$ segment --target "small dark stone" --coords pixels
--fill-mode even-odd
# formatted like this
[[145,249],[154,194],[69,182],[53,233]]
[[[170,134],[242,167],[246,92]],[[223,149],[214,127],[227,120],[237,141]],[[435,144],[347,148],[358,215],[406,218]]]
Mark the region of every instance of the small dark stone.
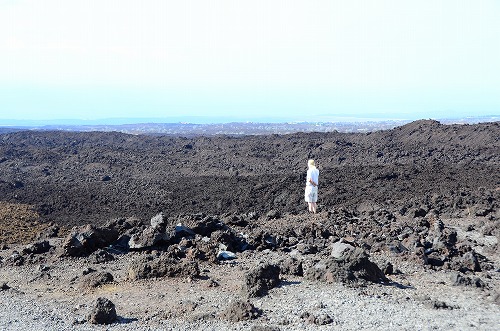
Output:
[[421,217],[425,217],[427,214],[427,210],[426,210],[423,208],[419,208],[415,210],[414,209],[413,216],[414,218]]
[[26,246],[21,253],[26,254],[41,254],[45,253],[49,251],[51,247],[48,241],[44,240],[44,241],[37,242]]
[[50,267],[46,265],[41,264],[41,266],[40,264],[37,268],[38,271],[42,272],[46,272],[50,270]]
[[472,278],[463,275],[459,273],[453,273],[451,279],[453,283],[453,286],[474,286],[479,288],[483,288],[487,285],[480,278],[476,277],[472,279]]
[[254,305],[247,301],[237,300],[239,301],[232,302],[229,306],[221,315],[222,318],[233,322],[237,322],[247,320],[254,319],[262,315],[262,311],[256,308]]
[[326,314],[322,314],[320,315],[315,317],[314,322],[315,325],[327,325],[333,323],[333,319],[328,315]]
[[489,214],[490,212],[490,210],[488,209],[479,209],[475,211],[475,215],[478,216],[485,216]]
[[394,274],[394,270],[393,265],[389,262],[385,262],[387,263],[383,266],[382,270],[385,275],[390,275]]
[[93,272],[94,272],[98,271],[94,269],[89,267],[89,268],[84,269],[82,273],[83,275],[87,275]]
[[251,329],[251,331],[280,331],[280,328],[275,326],[266,326],[256,325],[258,326],[253,326]]
[[101,297],[97,299],[96,304],[88,318],[89,322],[93,324],[110,324],[117,320],[117,316],[115,306],[111,301],[105,298]]
[[22,181],[16,180],[12,183],[12,187],[17,188],[22,188],[24,187],[24,183]]
[[300,318],[303,319],[308,319],[311,315],[309,312],[305,311],[301,313]]
[[427,256],[427,264],[431,265],[432,266],[439,267],[444,265],[444,262],[439,255],[435,253],[432,253]]
[[306,320],[309,324],[322,325],[327,325],[333,323],[333,319],[328,315],[326,314],[314,315],[308,312],[303,312],[300,316],[300,318]]
[[100,249],[92,254],[91,256],[93,260],[93,262],[97,264],[104,263],[111,261],[112,261],[115,259],[113,255],[106,251],[107,250]]
[[270,210],[266,215],[267,219],[269,220],[273,219],[277,219],[281,218],[281,213],[277,210]]
[[459,307],[455,305],[450,305],[443,301],[439,301],[435,300],[430,302],[430,306],[435,309],[447,309],[451,310],[454,309],[458,309]]
[[208,281],[203,284],[203,286],[205,289],[218,287],[221,285],[218,282],[212,279],[209,279]]
[[479,278],[477,277],[473,279],[472,282],[476,287],[481,288],[485,288],[486,286],[486,284]]

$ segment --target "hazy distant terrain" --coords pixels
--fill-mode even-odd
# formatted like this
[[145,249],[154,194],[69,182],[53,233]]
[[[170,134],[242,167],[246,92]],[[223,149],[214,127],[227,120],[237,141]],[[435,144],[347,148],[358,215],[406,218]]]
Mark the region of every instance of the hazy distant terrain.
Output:
[[[344,118],[337,121],[323,121],[311,122],[291,121],[287,122],[269,119],[265,120],[248,122],[240,121],[231,121],[231,118],[188,118],[183,119],[179,117],[166,122],[161,122],[161,119],[114,119],[90,121],[67,120],[51,121],[10,121],[4,120],[0,122],[0,133],[12,132],[22,130],[40,130],[49,131],[53,130],[86,132],[97,131],[108,132],[112,131],[133,134],[150,134],[190,136],[211,135],[251,135],[286,134],[300,132],[363,132],[370,132],[391,129],[411,122],[411,120],[392,120],[352,118]],[[481,117],[470,117],[438,120],[444,124],[472,124],[498,121],[500,116],[483,116]]]

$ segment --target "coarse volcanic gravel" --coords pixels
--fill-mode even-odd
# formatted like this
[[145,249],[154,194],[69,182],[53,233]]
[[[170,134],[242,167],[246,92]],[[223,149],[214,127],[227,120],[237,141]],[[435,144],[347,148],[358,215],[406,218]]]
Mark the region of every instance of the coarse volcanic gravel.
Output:
[[[207,264],[200,266],[202,273],[199,279],[166,278],[134,281],[127,280],[127,267],[131,260],[144,253],[131,253],[117,256],[116,260],[102,264],[94,264],[87,258],[69,258],[47,261],[48,271],[41,273],[39,265],[28,265],[0,269],[0,280],[8,280],[9,289],[0,292],[0,329],[5,330],[250,330],[257,326],[273,326],[283,330],[374,330],[390,328],[401,330],[497,330],[500,322],[500,306],[493,302],[492,292],[475,288],[453,286],[449,270],[422,272],[422,268],[388,253],[375,254],[370,258],[376,261],[393,261],[402,274],[390,276],[390,285],[377,284],[355,287],[334,283],[329,284],[306,280],[302,277],[284,275],[280,286],[271,290],[266,297],[249,299],[255,306],[263,311],[263,316],[255,320],[233,323],[217,317],[233,301],[241,298],[242,274],[258,261],[275,261],[284,256],[295,255],[307,259],[296,252],[285,252],[265,251],[247,251],[240,254],[238,259],[217,265]],[[119,321],[109,326],[90,325],[84,321],[97,297],[106,297],[115,303]],[[78,283],[83,271],[88,267],[112,273],[115,279],[113,283],[92,289],[82,289]],[[311,324],[304,313],[317,317],[328,316],[332,319],[328,325]],[[491,275],[497,287],[500,282],[498,272],[491,271]],[[439,309],[434,306],[444,302],[450,309]],[[211,280],[221,284],[217,287],[209,287]]]

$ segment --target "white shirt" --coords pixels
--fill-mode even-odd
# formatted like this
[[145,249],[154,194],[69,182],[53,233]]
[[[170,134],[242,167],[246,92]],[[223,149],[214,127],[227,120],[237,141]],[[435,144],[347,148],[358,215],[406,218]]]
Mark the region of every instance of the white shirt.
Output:
[[310,178],[315,184],[316,182],[316,186],[319,185],[319,170],[314,166],[310,166],[307,172],[306,185],[309,186],[314,186],[309,181]]

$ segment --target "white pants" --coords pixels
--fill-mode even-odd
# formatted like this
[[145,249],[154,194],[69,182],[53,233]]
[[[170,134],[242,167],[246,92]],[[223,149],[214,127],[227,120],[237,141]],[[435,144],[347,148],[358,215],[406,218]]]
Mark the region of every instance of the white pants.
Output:
[[317,186],[307,185],[305,189],[305,201],[308,202],[317,202],[318,196],[318,188]]

